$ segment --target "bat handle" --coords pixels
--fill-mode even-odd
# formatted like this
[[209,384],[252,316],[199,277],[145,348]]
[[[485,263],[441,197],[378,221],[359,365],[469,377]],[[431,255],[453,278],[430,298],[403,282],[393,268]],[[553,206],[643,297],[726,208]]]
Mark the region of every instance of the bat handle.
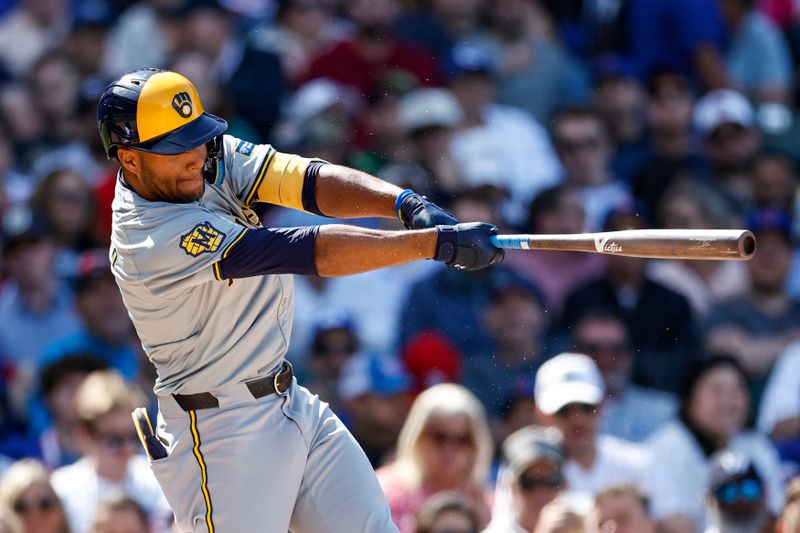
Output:
[[529,238],[525,235],[493,235],[489,237],[491,242],[496,248],[511,249],[529,249]]

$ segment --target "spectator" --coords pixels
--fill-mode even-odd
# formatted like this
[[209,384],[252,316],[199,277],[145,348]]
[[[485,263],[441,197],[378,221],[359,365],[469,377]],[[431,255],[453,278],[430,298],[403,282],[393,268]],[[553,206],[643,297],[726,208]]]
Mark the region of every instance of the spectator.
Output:
[[0,533],[25,533],[22,521],[15,515],[13,511],[5,506],[0,506]]
[[486,6],[485,0],[431,0],[428,7],[419,7],[399,17],[396,27],[399,34],[405,39],[425,49],[434,56],[441,58],[446,57],[458,43],[479,41],[485,38],[482,20]]
[[396,0],[348,0],[345,5],[347,13],[354,26],[354,36],[350,39],[341,41],[331,49],[323,52],[314,58],[305,77],[306,80],[321,77],[328,77],[357,88],[363,96],[368,93],[374,80],[386,71],[401,70],[410,73],[420,85],[436,85],[439,80],[438,66],[432,55],[396,37],[392,29],[400,13],[400,8]]
[[105,500],[98,505],[90,533],[150,533],[149,520],[146,512],[136,500],[126,496],[116,496]]
[[775,533],[800,533],[800,507],[797,502],[800,501],[800,478],[794,477],[788,483],[786,489],[786,504],[782,514],[776,524]]
[[472,503],[462,495],[456,492],[445,491],[434,495],[425,503],[417,514],[415,533],[479,533],[479,519]]
[[108,79],[115,79],[124,74],[146,65],[155,67],[165,65],[169,55],[178,48],[181,36],[180,22],[177,16],[178,10],[187,0],[147,0],[147,1],[128,4],[111,29],[103,53],[103,70]]
[[778,148],[764,147],[753,162],[752,180],[753,200],[757,208],[772,208],[779,209],[789,212],[795,212],[797,202],[795,194],[798,184],[797,170],[793,157],[788,151]]
[[32,459],[24,459],[15,463],[5,473],[0,481],[0,507],[9,507],[23,524],[25,533],[69,533],[71,529],[68,525],[62,503],[51,485],[50,475],[42,464]]
[[496,81],[493,74],[495,66],[488,47],[464,43],[454,48],[448,60],[448,87],[458,99],[464,114],[461,126],[454,136],[450,148],[451,155],[456,162],[466,184],[473,187],[481,185],[492,185],[506,191],[511,198],[510,215],[511,220],[519,220],[523,215],[524,208],[538,190],[557,183],[559,171],[558,163],[545,130],[527,114],[516,109],[495,104]]
[[139,391],[126,383],[120,375],[113,371],[100,371],[91,374],[84,380],[77,392],[75,407],[79,421],[77,437],[84,456],[73,464],[57,469],[52,476],[53,486],[63,502],[71,529],[77,532],[84,532],[90,529],[98,504],[114,494],[123,493],[135,499],[163,529],[167,515],[171,517],[166,501],[144,456],[139,454],[140,440],[129,418],[132,410],[142,405],[146,399]]
[[190,49],[200,51],[212,61],[212,69],[218,80],[228,88],[233,102],[233,110],[237,115],[247,118],[258,133],[260,140],[264,143],[269,137],[272,129],[278,121],[280,103],[286,93],[287,85],[279,59],[275,54],[255,48],[252,44],[239,38],[235,28],[234,14],[214,2],[186,2],[183,16],[182,36]]
[[77,260],[76,274],[73,285],[75,294],[75,308],[82,322],[81,331],[56,339],[45,350],[42,357],[42,363],[46,364],[62,357],[67,353],[82,352],[93,355],[110,367],[120,372],[128,380],[136,380],[139,375],[141,355],[137,355],[138,342],[135,338],[133,327],[110,269],[108,254],[105,250],[91,250],[80,255]]
[[637,487],[622,485],[606,489],[596,496],[592,510],[587,518],[586,533],[602,533],[606,532],[623,533],[656,533],[656,525],[650,516],[648,496]]
[[18,3],[15,8],[0,20],[0,62],[17,78],[24,77],[36,60],[47,50],[57,46],[67,32],[69,19],[69,2],[62,0],[25,0]]
[[[562,317],[562,328],[571,328],[582,311],[589,308],[606,308],[615,310],[624,320],[631,335],[632,346],[637,355],[634,367],[633,381],[638,384],[670,392],[677,391],[682,366],[693,357],[696,341],[690,306],[684,297],[648,277],[646,260],[619,256],[607,256],[605,263],[605,271],[601,277],[577,289],[567,299]],[[627,207],[610,215],[604,230],[617,230],[642,227],[641,217]]]
[[667,70],[659,70],[647,77],[645,86],[647,98],[645,109],[648,132],[648,147],[640,163],[633,176],[633,192],[636,199],[642,202],[647,211],[648,218],[656,213],[663,194],[674,182],[682,179],[691,178],[705,170],[705,162],[698,150],[691,134],[694,99],[688,80],[678,72]]
[[31,199],[31,206],[36,212],[41,213],[58,249],[55,266],[57,274],[63,279],[75,274],[78,253],[88,250],[95,245],[90,234],[92,218],[94,214],[93,196],[91,186],[81,174],[65,168],[51,172],[39,184]]
[[434,330],[440,332],[462,352],[466,361],[477,354],[482,354],[492,350],[492,339],[488,332],[484,330],[482,325],[483,317],[489,303],[492,287],[502,280],[518,279],[520,284],[527,283],[516,273],[503,265],[499,265],[486,271],[463,273],[457,273],[449,269],[438,270],[431,275],[412,284],[408,293],[400,324],[401,339],[406,342],[422,330]]
[[370,356],[362,354],[351,358],[342,366],[338,392],[344,404],[343,414],[351,432],[359,443],[374,467],[382,465],[393,450],[407,414],[409,405],[410,378],[395,358]]
[[482,528],[488,522],[489,514],[484,491],[494,447],[483,407],[467,389],[455,384],[438,384],[416,397],[398,439],[396,460],[376,472],[391,508],[393,519],[403,533],[412,533],[415,527],[414,517],[425,502],[438,491],[455,490],[466,496],[474,507]]
[[793,75],[792,62],[788,45],[780,30],[767,16],[756,9],[756,0],[719,0],[720,9],[726,29],[728,44],[724,54],[726,69],[732,84],[756,102],[772,101],[788,103]]
[[628,7],[625,18],[628,49],[632,51],[632,58],[641,75],[647,76],[657,69],[667,68],[689,78],[707,90],[728,86],[728,79],[722,54],[724,31],[716,0],[633,0]]
[[[95,371],[107,368],[102,361],[90,355],[76,353],[67,355],[45,366],[39,374],[39,385],[42,400],[50,420],[48,426],[42,421],[37,425],[44,426],[38,438],[41,460],[50,470],[72,463],[80,457],[80,450],[75,438],[75,430],[78,420],[74,405],[76,393],[85,377]],[[32,419],[37,412],[34,408],[30,408]],[[34,418],[31,423],[35,428],[38,422]]]
[[647,489],[646,471],[649,462],[644,450],[637,445],[606,435],[599,435],[603,399],[605,392],[602,376],[595,362],[584,354],[562,353],[542,365],[537,372],[534,393],[538,418],[542,425],[558,428],[563,436],[563,449],[565,458],[564,475],[571,490],[591,498],[607,487],[618,484],[633,484]]
[[[346,316],[334,316],[327,320],[323,320],[319,322],[314,333],[308,355],[302,359],[303,363],[302,368],[304,375],[302,381],[310,390],[314,390],[320,397],[334,408],[341,405],[341,400],[338,389],[342,369],[347,363],[359,350],[359,339],[353,322]],[[337,414],[341,411],[334,409]]]
[[675,417],[677,410],[677,400],[672,394],[641,387],[630,382],[635,359],[632,351],[628,329],[619,315],[611,310],[599,309],[587,309],[574,325],[572,332],[575,352],[590,356],[595,362],[602,376],[606,392],[602,407],[602,420],[599,432],[632,442],[642,442],[663,425]]
[[707,93],[696,102],[693,116],[694,126],[702,141],[702,149],[710,167],[711,185],[721,189],[729,198],[732,206],[740,214],[752,200],[751,181],[749,167],[759,148],[761,136],[755,122],[755,113],[751,104],[741,93],[728,89],[721,89]]
[[[581,286],[602,275],[605,259],[601,254],[576,254],[572,252],[549,250],[530,254],[507,254],[505,264],[540,288],[546,299],[546,308],[555,316],[559,316],[568,295]],[[580,191],[576,186],[569,184],[560,184],[543,190],[536,196],[528,209],[528,221],[524,229],[535,234],[583,233],[585,226],[585,212]]]
[[752,394],[753,410],[757,412],[768,376],[775,361],[791,342],[800,339],[800,302],[789,297],[785,289],[792,254],[791,241],[791,223],[788,214],[775,210],[761,210],[752,215],[747,224],[757,237],[759,251],[747,265],[751,281],[749,291],[745,294],[722,302],[712,310],[708,319],[706,340],[709,350],[730,355],[737,359],[746,371]]
[[706,529],[706,533],[773,533],[775,522],[767,507],[767,489],[765,481],[747,454],[730,450],[722,450],[714,455],[711,460],[711,472],[706,503],[707,522],[711,525]]
[[614,148],[608,127],[599,113],[588,108],[561,108],[555,112],[551,119],[551,135],[564,171],[565,181],[579,188],[586,217],[585,231],[596,231],[600,229],[606,217],[614,208],[628,200],[630,196],[628,189],[613,174],[611,164]]
[[557,497],[559,492],[566,488],[562,470],[564,460],[561,445],[561,436],[557,431],[534,427],[528,427],[511,434],[503,444],[503,456],[507,474],[510,479],[512,513],[507,522],[500,519],[494,520],[483,533],[534,532],[543,508]]
[[497,102],[524,110],[540,123],[545,123],[554,109],[564,104],[586,102],[589,98],[589,80],[578,62],[556,41],[541,34],[540,26],[544,17],[538,2],[523,0],[497,0],[490,3],[492,37],[490,42],[496,57]]
[[15,408],[19,409],[27,400],[28,392],[45,347],[54,339],[73,333],[79,328],[79,321],[73,309],[72,297],[67,288],[58,282],[53,271],[55,248],[52,238],[46,230],[43,221],[26,206],[19,206],[4,212],[2,220],[4,262],[8,278],[0,293],[0,315],[3,319],[0,323],[0,357],[16,369],[11,399]]
[[495,276],[490,290],[489,303],[483,314],[483,326],[492,338],[493,348],[485,353],[473,353],[465,362],[462,383],[479,398],[486,408],[493,425],[497,422],[504,407],[505,400],[509,395],[515,379],[534,374],[543,359],[542,349],[544,342],[544,334],[547,328],[544,303],[537,288],[515,276],[508,277]]
[[[650,262],[648,274],[651,278],[685,297],[691,306],[693,315],[699,319],[707,317],[712,308],[721,301],[733,298],[746,292],[749,284],[749,277],[745,264],[741,262],[730,261],[661,260]],[[716,191],[701,183],[694,181],[677,181],[666,190],[661,198],[657,214],[658,227],[702,230],[731,227],[731,216],[724,199]]]
[[725,447],[748,454],[764,477],[770,511],[776,515],[782,507],[781,475],[777,453],[766,435],[745,430],[748,407],[748,397],[745,372],[735,360],[723,355],[695,361],[688,369],[681,387],[679,420],[666,425],[653,436],[648,443],[652,457],[657,458],[651,465],[653,509],[653,516],[666,525],[679,516],[691,519],[697,531],[702,531],[706,526],[703,505],[711,474],[711,455]]
[[331,21],[331,5],[317,0],[283,0],[278,3],[273,23],[256,27],[252,32],[252,41],[255,46],[275,54],[279,57],[286,77],[291,84],[297,85],[310,66],[312,59],[344,38],[343,28]]
[[409,137],[414,156],[412,161],[388,166],[380,173],[383,178],[404,187],[410,188],[437,201],[452,197],[465,187],[462,174],[449,149],[456,128],[463,119],[463,112],[459,103],[449,90],[438,88],[420,88],[409,93],[400,100],[398,120],[405,134]]

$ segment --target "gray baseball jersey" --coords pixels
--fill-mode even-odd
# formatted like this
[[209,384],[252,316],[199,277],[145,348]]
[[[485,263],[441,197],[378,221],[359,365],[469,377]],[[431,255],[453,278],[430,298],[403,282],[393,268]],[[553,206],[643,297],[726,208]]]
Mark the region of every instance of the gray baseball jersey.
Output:
[[158,395],[214,391],[226,384],[240,382],[265,373],[276,366],[286,353],[291,332],[294,299],[292,275],[266,275],[233,280],[221,280],[218,263],[249,228],[260,227],[260,221],[250,207],[256,199],[271,199],[284,205],[300,205],[295,189],[285,186],[287,182],[301,180],[310,160],[277,152],[268,145],[256,145],[225,135],[224,140],[224,169],[214,184],[207,184],[202,198],[195,202],[183,204],[145,200],[118,178],[113,205],[111,251],[112,268],[128,310],[147,355],[156,367],[158,375],[154,390]]
[[[291,386],[282,397],[275,394],[255,399],[244,382],[275,370],[287,351],[292,324],[293,290],[291,275],[261,275],[225,280],[220,262],[260,222],[249,206],[257,200],[302,208],[303,182],[310,160],[224,136],[223,170],[198,201],[185,204],[147,201],[118,179],[113,205],[112,268],[147,355],[158,368],[155,390],[159,397],[158,439],[167,446],[165,457],[150,458],[151,467],[173,510],[179,531],[208,532],[259,531],[265,533],[327,533],[354,531],[397,533],[389,509],[368,460],[348,430],[324,402],[299,385]],[[191,394],[210,391],[219,402],[219,408],[182,410],[172,393]]]

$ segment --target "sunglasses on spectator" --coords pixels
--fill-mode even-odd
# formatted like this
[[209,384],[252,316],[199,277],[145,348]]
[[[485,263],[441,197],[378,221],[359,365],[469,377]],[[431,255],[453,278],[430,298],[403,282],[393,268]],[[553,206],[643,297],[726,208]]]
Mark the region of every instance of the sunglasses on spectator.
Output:
[[24,500],[19,500],[13,504],[13,509],[16,513],[21,515],[36,510],[43,512],[53,509],[58,505],[58,499],[54,496],[47,496],[36,499],[33,499],[28,501]]
[[559,474],[553,474],[549,476],[521,476],[518,481],[520,488],[526,492],[541,488],[548,488],[553,489],[562,487],[564,482],[563,477]]
[[96,432],[94,435],[101,445],[111,450],[120,451],[126,448],[135,447],[139,447],[141,443],[140,439],[136,433],[128,434],[122,434],[104,433]]
[[562,418],[567,418],[575,412],[586,415],[597,413],[597,405],[582,403],[571,403],[564,406],[557,411],[556,410],[555,416]]
[[566,152],[572,152],[590,149],[596,149],[601,146],[601,139],[598,137],[588,137],[584,138],[576,138],[572,139],[562,138],[557,141],[557,145],[560,150]]
[[320,356],[324,356],[336,353],[342,353],[351,354],[356,352],[358,347],[355,342],[349,342],[341,346],[331,346],[323,344],[319,344],[314,347],[313,354]]
[[445,432],[437,430],[430,430],[427,434],[430,439],[439,447],[451,446],[460,448],[465,447],[471,447],[473,444],[473,439],[471,435],[467,434],[449,434]]
[[763,495],[763,489],[761,483],[755,479],[749,478],[724,484],[715,491],[715,497],[720,503],[730,505],[736,503],[753,503],[759,501]]
[[579,352],[588,354],[601,353],[609,353],[613,352],[617,353],[629,350],[629,344],[625,342],[590,342],[578,342],[576,346]]

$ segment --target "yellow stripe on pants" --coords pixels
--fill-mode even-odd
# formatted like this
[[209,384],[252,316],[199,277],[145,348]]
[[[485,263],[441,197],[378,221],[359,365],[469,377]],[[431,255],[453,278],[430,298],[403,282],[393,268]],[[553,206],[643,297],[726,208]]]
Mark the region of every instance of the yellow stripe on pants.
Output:
[[215,530],[212,517],[212,505],[207,484],[207,472],[206,465],[200,447],[200,438],[197,426],[197,419],[195,410],[190,410],[189,413],[191,421],[191,429],[194,445],[193,452],[200,466],[202,477],[202,483],[201,488],[205,501],[207,510],[206,515],[206,522],[209,533],[214,533]]

